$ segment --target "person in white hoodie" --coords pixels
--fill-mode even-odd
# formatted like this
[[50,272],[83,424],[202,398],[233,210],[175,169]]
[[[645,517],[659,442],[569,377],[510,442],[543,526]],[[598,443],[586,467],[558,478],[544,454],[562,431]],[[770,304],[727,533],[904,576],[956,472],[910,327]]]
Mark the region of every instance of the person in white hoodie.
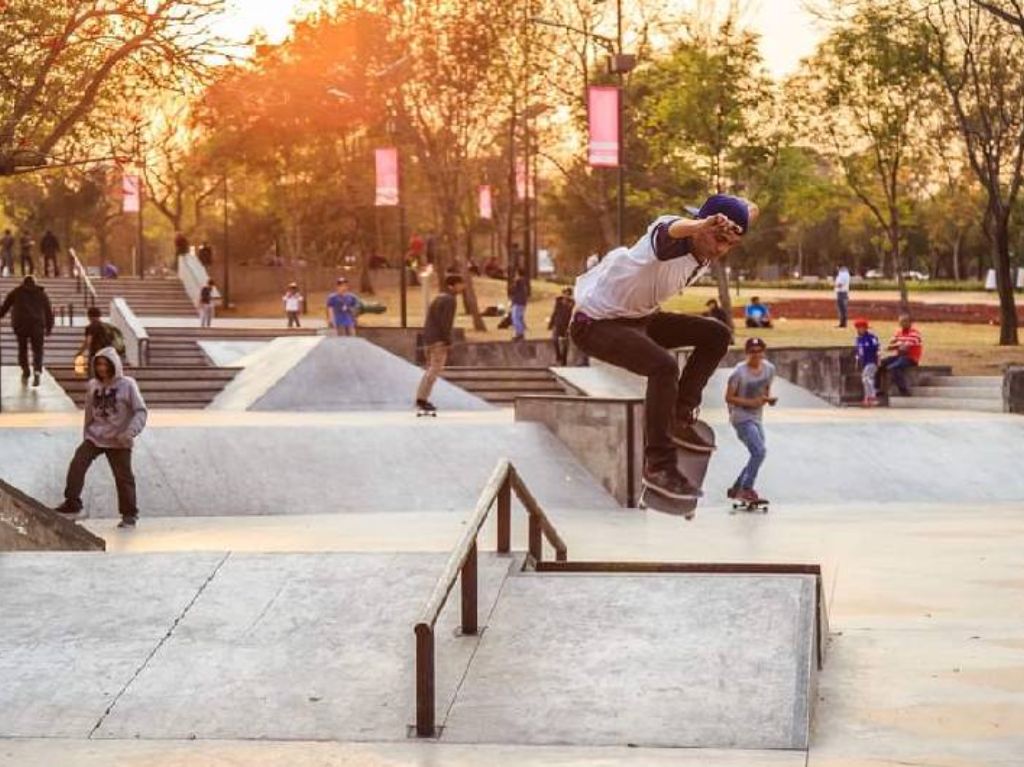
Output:
[[87,471],[99,455],[105,455],[114,476],[121,519],[118,528],[134,528],[138,515],[135,478],[132,469],[132,450],[134,442],[146,425],[148,411],[135,379],[124,375],[121,359],[113,347],[98,350],[93,363],[94,376],[88,383],[86,393],[84,431],[84,439],[77,449],[68,468],[63,503],[57,508],[58,512],[72,518],[84,517],[81,496]]

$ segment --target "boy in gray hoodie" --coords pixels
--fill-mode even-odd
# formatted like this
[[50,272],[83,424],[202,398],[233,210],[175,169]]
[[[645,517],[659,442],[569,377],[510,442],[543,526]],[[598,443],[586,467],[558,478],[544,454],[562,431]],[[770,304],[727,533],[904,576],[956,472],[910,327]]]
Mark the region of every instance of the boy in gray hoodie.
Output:
[[76,451],[67,472],[65,499],[57,511],[70,517],[82,517],[81,495],[86,474],[93,461],[101,455],[105,455],[114,475],[121,518],[119,528],[134,528],[137,519],[136,486],[131,464],[133,442],[146,426],[147,408],[135,379],[124,375],[121,359],[111,346],[96,352],[93,365],[94,375],[87,385],[85,409],[84,440]]

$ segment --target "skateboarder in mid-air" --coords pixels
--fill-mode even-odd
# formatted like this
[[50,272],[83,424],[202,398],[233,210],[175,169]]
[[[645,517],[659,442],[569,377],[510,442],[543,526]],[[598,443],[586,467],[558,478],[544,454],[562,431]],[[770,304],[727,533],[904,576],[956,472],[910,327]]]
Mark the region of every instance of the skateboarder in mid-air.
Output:
[[775,405],[777,400],[770,392],[775,373],[775,366],[764,358],[766,344],[761,338],[750,338],[745,342],[746,361],[738,365],[728,379],[726,397],[731,423],[739,439],[746,447],[750,455],[748,462],[726,495],[730,498],[748,506],[752,504],[767,504],[767,500],[760,497],[754,489],[758,472],[766,456],[765,436],[762,421],[763,405]]
[[[573,342],[586,354],[647,377],[644,485],[671,499],[694,499],[702,494],[677,468],[677,446],[710,452],[714,446],[695,428],[702,392],[730,343],[730,329],[715,319],[663,312],[658,305],[698,279],[715,260],[721,259],[738,244],[758,214],[755,204],[728,195],[713,195],[703,204],[695,220],[669,215],[657,218],[634,246],[614,249],[598,265],[578,277],[575,288],[576,311],[569,331]],[[680,376],[675,355],[668,351],[680,347],[694,348]]]
[[426,369],[419,385],[416,395],[417,412],[431,414],[436,413],[436,407],[428,400],[434,385],[445,365],[452,340],[452,333],[457,307],[457,296],[465,290],[464,278],[457,274],[447,275],[445,282],[445,290],[432,301],[428,310],[422,338],[426,360]]

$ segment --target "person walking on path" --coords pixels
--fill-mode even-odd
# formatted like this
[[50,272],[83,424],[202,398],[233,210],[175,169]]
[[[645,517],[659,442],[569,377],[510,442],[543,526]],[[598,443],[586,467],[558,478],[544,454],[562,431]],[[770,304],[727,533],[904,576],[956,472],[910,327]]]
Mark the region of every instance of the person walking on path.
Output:
[[564,288],[560,296],[556,297],[554,307],[547,327],[552,331],[552,338],[558,365],[563,366],[568,366],[569,334],[569,328],[575,304],[572,296],[573,292],[571,288]]
[[34,274],[35,269],[32,254],[33,241],[26,231],[20,232],[19,245],[20,266],[23,277]]
[[754,488],[759,471],[766,457],[766,443],[762,416],[764,405],[776,405],[777,399],[770,394],[775,372],[775,366],[764,358],[766,344],[761,338],[748,338],[745,344],[746,361],[737,366],[728,379],[726,397],[730,421],[738,437],[747,449],[749,454],[748,462],[727,492],[728,498],[749,503],[763,501]]
[[304,299],[298,288],[297,283],[293,282],[289,284],[286,292],[282,298],[287,318],[287,326],[290,330],[292,327],[301,328],[300,315],[301,310]]
[[875,384],[878,367],[880,348],[880,342],[877,336],[869,329],[868,319],[858,318],[853,322],[857,333],[856,342],[856,355],[858,364],[861,370],[864,393],[863,406],[870,407],[877,405],[877,392]]
[[458,273],[446,276],[444,291],[434,298],[429,307],[422,336],[426,362],[426,368],[416,393],[416,406],[421,410],[433,412],[437,409],[429,399],[434,385],[446,363],[448,354],[452,344],[452,333],[457,307],[457,296],[464,292],[465,286],[463,278]]
[[15,240],[10,229],[5,229],[2,238],[0,238],[0,276],[13,276],[14,272],[14,254]]
[[22,284],[10,291],[0,307],[0,319],[10,312],[12,327],[17,339],[18,363],[22,371],[22,383],[27,385],[30,375],[28,350],[31,345],[32,354],[33,386],[39,387],[44,358],[44,338],[52,333],[55,319],[51,303],[43,287],[38,285],[33,275],[26,275],[23,280]]
[[[923,351],[923,340],[921,334],[913,325],[911,317],[906,314],[901,314],[899,320],[899,328],[890,341],[887,350],[895,353],[882,359],[879,364],[879,381],[883,380],[883,376],[890,374],[901,396],[907,397],[911,394],[906,381],[906,369],[919,366]],[[886,380],[886,385],[878,387],[887,393],[889,388]]]
[[58,255],[60,251],[60,242],[50,229],[47,229],[44,234],[40,242],[40,250],[42,254],[44,263],[44,276],[50,277],[51,267],[52,266],[53,277],[59,277],[60,273],[58,263]]
[[214,307],[215,296],[214,292],[216,288],[214,279],[210,279],[200,292],[199,305],[199,312],[200,326],[206,328],[211,327],[215,312]]
[[357,336],[356,330],[359,299],[350,291],[347,279],[343,277],[339,277],[336,282],[336,290],[328,298],[326,304],[328,325],[333,328],[338,336]]
[[[702,205],[695,220],[669,215],[657,218],[631,248],[621,247],[609,252],[599,264],[576,279],[575,293],[576,309],[569,332],[573,342],[583,353],[647,377],[644,484],[667,497],[686,499],[700,497],[700,492],[676,469],[677,444],[709,452],[714,449],[694,428],[705,385],[730,344],[730,330],[715,319],[660,311],[660,304],[700,278],[714,261],[724,258],[739,242],[757,216],[757,206],[740,198],[715,194]],[[694,347],[681,376],[673,349],[684,346]]]
[[513,330],[513,341],[524,341],[526,329],[525,315],[529,292],[529,285],[524,272],[522,268],[516,268],[516,277],[508,292],[511,305],[510,317]]
[[148,413],[146,405],[135,379],[124,375],[121,359],[114,349],[109,347],[99,350],[94,361],[94,377],[89,381],[86,392],[84,428],[84,439],[75,452],[67,472],[63,503],[55,510],[70,518],[81,518],[83,508],[81,496],[87,471],[96,458],[104,454],[114,476],[121,520],[118,528],[134,528],[138,517],[136,483],[132,468],[132,452],[134,441],[145,428]]
[[850,273],[848,269],[845,265],[840,265],[834,281],[834,286],[838,316],[838,328],[847,328],[849,295],[851,279]]

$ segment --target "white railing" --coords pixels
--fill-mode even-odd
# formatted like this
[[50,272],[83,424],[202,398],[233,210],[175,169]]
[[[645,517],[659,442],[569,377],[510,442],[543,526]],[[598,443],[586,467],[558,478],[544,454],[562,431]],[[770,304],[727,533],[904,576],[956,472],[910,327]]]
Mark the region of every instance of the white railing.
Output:
[[209,275],[205,267],[194,253],[189,253],[178,257],[178,275],[189,297],[196,307],[200,301],[200,293],[203,287],[207,285],[209,280]]
[[125,355],[129,364],[134,367],[148,365],[149,349],[149,335],[142,323],[122,297],[115,297],[110,303],[109,317],[110,323],[119,329],[124,338],[125,346]]
[[73,262],[76,274],[77,288],[78,292],[84,292],[87,307],[95,306],[97,299],[97,292],[85,267],[79,258],[74,248],[68,248],[68,252]]

